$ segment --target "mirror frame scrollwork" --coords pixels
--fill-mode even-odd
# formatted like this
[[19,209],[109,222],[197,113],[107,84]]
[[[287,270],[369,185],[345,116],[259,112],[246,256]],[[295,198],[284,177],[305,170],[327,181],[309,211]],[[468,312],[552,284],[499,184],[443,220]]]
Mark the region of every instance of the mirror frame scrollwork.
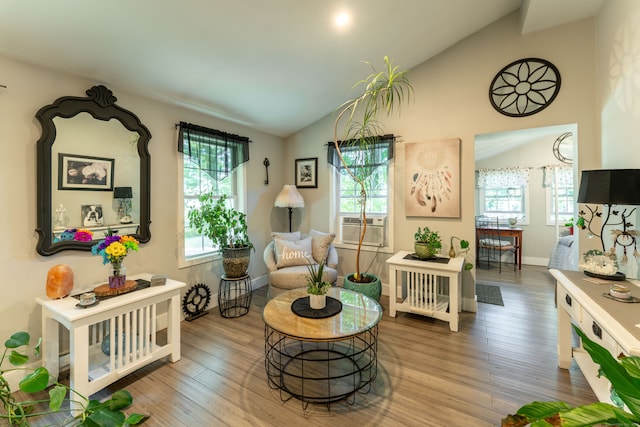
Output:
[[48,256],[64,250],[75,250],[90,251],[94,242],[69,241],[53,242],[52,211],[52,146],[55,142],[56,136],[56,128],[53,120],[55,117],[70,118],[84,111],[97,120],[108,121],[116,118],[127,130],[139,133],[139,139],[137,145],[137,151],[140,158],[140,217],[138,233],[133,235],[141,243],[147,242],[151,239],[150,226],[150,156],[148,150],[148,144],[151,138],[149,130],[143,125],[135,114],[115,104],[117,99],[108,88],[102,85],[98,85],[86,90],[87,97],[61,97],[53,103],[42,108],[35,114],[42,127],[42,134],[37,143],[37,226],[36,231],[39,237],[36,249],[40,255]]

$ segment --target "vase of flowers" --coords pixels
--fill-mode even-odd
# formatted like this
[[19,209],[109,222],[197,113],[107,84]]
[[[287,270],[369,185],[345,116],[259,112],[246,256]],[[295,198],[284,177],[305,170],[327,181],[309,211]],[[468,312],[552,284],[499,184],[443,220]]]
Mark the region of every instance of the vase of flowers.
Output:
[[112,236],[106,236],[104,240],[92,247],[92,253],[95,255],[101,255],[103,259],[103,264],[110,264],[109,283],[110,288],[115,289],[123,287],[126,282],[126,269],[123,263],[125,258],[131,250],[138,251],[139,247],[139,243],[135,238],[128,236],[110,235]]

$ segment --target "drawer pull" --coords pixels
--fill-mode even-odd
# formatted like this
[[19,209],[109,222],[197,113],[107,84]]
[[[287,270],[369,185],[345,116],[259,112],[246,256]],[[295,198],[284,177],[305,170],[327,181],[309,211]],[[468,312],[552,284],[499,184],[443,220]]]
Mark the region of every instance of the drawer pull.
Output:
[[602,339],[602,330],[594,321],[592,325],[592,330],[593,332],[598,338]]
[[565,295],[565,300],[568,306],[571,306],[572,304],[572,299],[570,295],[568,294]]

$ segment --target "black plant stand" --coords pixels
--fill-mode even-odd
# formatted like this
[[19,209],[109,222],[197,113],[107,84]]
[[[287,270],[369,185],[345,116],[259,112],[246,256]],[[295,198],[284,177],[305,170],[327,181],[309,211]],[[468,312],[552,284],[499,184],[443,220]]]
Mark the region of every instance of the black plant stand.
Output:
[[235,318],[240,317],[248,313],[251,304],[252,294],[251,279],[248,274],[238,278],[228,278],[225,274],[221,278],[220,285],[218,291],[218,304],[221,316],[227,318]]

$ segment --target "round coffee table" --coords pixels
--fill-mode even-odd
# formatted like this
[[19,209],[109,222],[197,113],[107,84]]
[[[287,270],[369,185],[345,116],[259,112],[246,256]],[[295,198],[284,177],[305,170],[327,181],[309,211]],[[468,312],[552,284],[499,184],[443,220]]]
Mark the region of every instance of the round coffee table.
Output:
[[353,404],[356,391],[368,392],[377,374],[377,342],[378,324],[382,315],[382,308],[375,300],[365,295],[333,286],[326,295],[340,301],[343,309],[332,317],[316,319],[298,316],[291,309],[293,302],[308,295],[305,289],[297,289],[279,295],[269,301],[263,309],[263,319],[265,323],[265,367],[270,388],[279,390],[281,400],[286,401],[293,397],[302,401],[304,409],[310,403],[329,403],[344,399]]

